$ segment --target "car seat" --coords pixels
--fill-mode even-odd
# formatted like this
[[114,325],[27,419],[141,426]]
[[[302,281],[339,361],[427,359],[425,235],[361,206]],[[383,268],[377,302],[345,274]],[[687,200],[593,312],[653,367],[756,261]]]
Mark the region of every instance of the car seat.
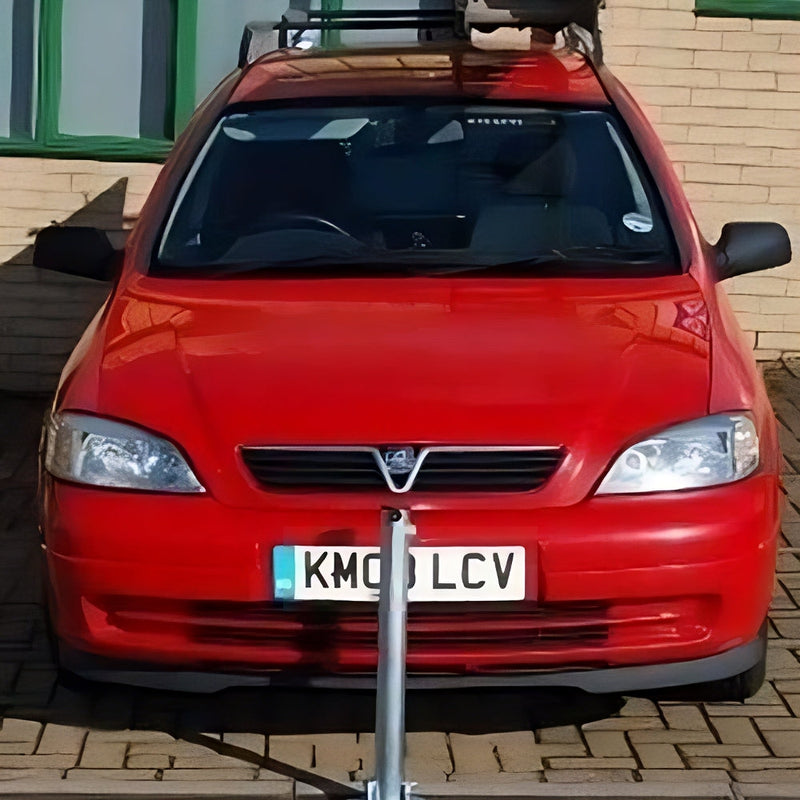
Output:
[[544,151],[531,158],[537,137],[526,131],[502,142],[494,162],[494,173],[502,182],[479,212],[473,232],[470,246],[473,251],[504,254],[518,259],[555,249],[612,244],[612,237],[607,218],[598,208],[570,202],[570,196],[577,181],[577,161],[571,143],[563,136],[551,137]]

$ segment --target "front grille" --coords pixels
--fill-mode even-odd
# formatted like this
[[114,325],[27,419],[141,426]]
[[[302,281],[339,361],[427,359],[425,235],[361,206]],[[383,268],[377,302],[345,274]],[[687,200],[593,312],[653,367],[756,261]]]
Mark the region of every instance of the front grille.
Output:
[[268,486],[313,488],[318,487],[355,488],[385,488],[386,483],[370,451],[316,451],[246,448],[241,451],[245,463],[255,478],[261,483]]
[[504,491],[529,491],[541,487],[555,471],[562,457],[559,450],[532,451],[494,451],[432,452],[428,454],[414,483],[414,489],[421,491],[475,490]]
[[390,472],[385,463],[385,454],[393,448],[320,448],[246,447],[241,450],[245,464],[255,479],[264,486],[279,489],[302,489],[309,490],[342,489],[357,490],[387,488],[396,493],[410,491],[449,492],[523,492],[535,490],[543,486],[556,470],[563,459],[564,451],[559,448],[512,447],[470,448],[438,447],[413,450],[412,466]]

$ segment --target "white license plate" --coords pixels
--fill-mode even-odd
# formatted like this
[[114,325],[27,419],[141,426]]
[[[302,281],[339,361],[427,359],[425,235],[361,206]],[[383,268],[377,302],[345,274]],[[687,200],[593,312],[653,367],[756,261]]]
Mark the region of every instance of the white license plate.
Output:
[[[448,601],[509,601],[525,599],[525,549],[520,546],[505,547],[410,547],[409,552],[409,602]],[[380,577],[380,558],[378,548],[363,547],[291,546],[276,546],[273,551],[274,594],[276,599],[295,600],[377,601]]]

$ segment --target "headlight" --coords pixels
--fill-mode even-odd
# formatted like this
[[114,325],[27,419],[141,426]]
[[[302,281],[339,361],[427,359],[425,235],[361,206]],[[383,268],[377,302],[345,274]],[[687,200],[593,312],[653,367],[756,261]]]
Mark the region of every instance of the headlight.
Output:
[[627,449],[614,463],[597,490],[597,494],[642,493],[704,487],[728,483],[746,477],[759,466],[759,443],[754,424],[748,417],[741,415],[714,415],[670,428],[659,435],[641,442]]
[[173,444],[136,427],[86,415],[65,413],[52,415],[48,423],[45,467],[53,476],[66,480],[90,485],[161,492],[200,493],[205,491],[182,456]]

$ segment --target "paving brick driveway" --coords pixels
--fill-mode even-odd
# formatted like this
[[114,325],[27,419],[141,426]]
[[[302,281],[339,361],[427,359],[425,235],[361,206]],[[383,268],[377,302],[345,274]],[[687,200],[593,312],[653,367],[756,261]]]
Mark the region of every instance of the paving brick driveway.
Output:
[[[38,549],[32,504],[35,444],[44,403],[43,399],[0,395],[0,710],[0,795],[48,793],[148,795],[293,796],[318,794],[305,780],[342,797],[372,772],[372,735],[355,731],[372,730],[370,694],[331,697],[324,703],[244,691],[201,697],[56,682],[39,605]],[[736,798],[800,797],[800,384],[800,363],[766,365],[765,372],[781,428],[788,499],[771,621],[768,680],[760,694],[745,703],[686,704],[564,696],[540,698],[530,708],[506,699],[445,701],[437,708],[420,700],[409,712],[415,732],[408,737],[408,772],[425,795],[485,795]],[[490,734],[446,733],[440,730],[476,730],[482,726],[504,731]]]

